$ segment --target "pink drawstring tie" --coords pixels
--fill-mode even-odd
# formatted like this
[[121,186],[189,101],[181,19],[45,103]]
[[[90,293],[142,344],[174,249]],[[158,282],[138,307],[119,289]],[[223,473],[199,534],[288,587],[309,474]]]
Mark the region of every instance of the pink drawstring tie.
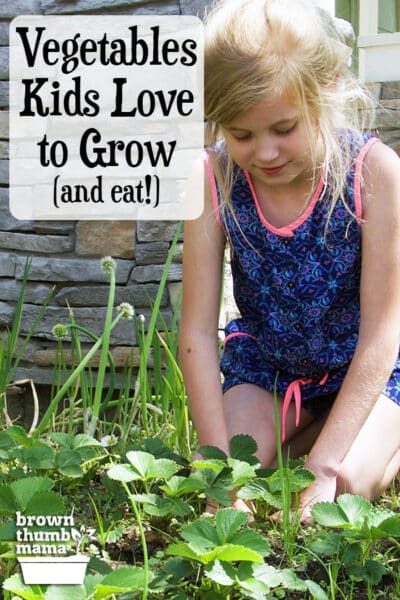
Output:
[[[293,397],[295,401],[296,417],[296,427],[298,427],[300,419],[301,401],[301,385],[312,383],[314,380],[311,378],[299,378],[290,383],[286,391],[284,398],[282,412],[282,432],[281,439],[282,443],[285,442],[286,436],[286,422],[288,409]],[[329,375],[327,372],[319,382],[320,385],[325,385]]]

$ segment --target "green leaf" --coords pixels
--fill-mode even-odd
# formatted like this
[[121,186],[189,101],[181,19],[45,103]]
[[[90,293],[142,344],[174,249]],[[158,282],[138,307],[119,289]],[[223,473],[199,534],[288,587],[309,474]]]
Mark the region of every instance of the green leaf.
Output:
[[25,600],[45,600],[44,592],[40,586],[33,586],[25,585],[22,580],[21,576],[19,574],[15,574],[10,577],[3,582],[3,588],[17,595]]
[[166,554],[169,555],[177,556],[193,560],[199,561],[199,554],[194,551],[187,543],[177,543],[175,544],[170,544],[166,550]]
[[329,600],[329,599],[326,593],[316,582],[309,580],[305,580],[305,584],[313,599],[314,600]]
[[79,453],[69,448],[62,447],[58,452],[56,459],[56,463],[60,472],[65,476],[74,478],[81,477],[83,474],[80,464],[81,460]]
[[9,450],[16,446],[16,443],[8,433],[7,430],[2,430],[4,431],[0,431],[0,449],[4,451]]
[[208,578],[220,585],[229,586],[234,584],[235,578],[235,572],[232,566],[228,563],[224,563],[218,560],[216,560],[210,564],[205,566],[204,570]]
[[362,553],[362,549],[360,543],[355,542],[348,545],[345,549],[343,553],[342,562],[345,565],[351,564],[360,558]]
[[365,519],[372,509],[372,506],[370,502],[361,496],[349,494],[342,494],[337,499],[337,504],[340,506],[347,517],[349,523],[350,523],[357,528],[361,528]]
[[353,565],[349,567],[348,572],[352,579],[359,581],[363,581],[371,585],[375,585],[379,584],[382,578],[386,571],[384,566],[380,562],[373,560],[367,560],[364,566],[360,565]]
[[330,533],[326,534],[322,534],[315,540],[311,542],[310,547],[311,551],[319,555],[325,555],[330,556],[338,554],[341,548],[342,544],[342,535],[337,533]]
[[229,457],[228,461],[228,465],[232,470],[232,479],[234,487],[240,487],[247,483],[251,479],[255,478],[255,473],[256,465],[251,465],[247,462]]
[[207,459],[216,459],[221,460],[223,461],[227,459],[227,457],[226,453],[217,447],[213,446],[209,446],[205,445],[206,446],[202,446],[198,449],[198,453],[203,457]]
[[217,511],[215,517],[217,535],[219,544],[223,544],[230,541],[231,537],[237,532],[239,528],[248,522],[248,516],[246,513],[239,511],[234,508],[225,508]]
[[328,527],[340,527],[344,526],[349,525],[349,522],[347,516],[340,506],[334,503],[328,502],[319,502],[314,505],[312,509],[312,515],[316,522],[321,525]]
[[52,432],[49,436],[51,440],[55,442],[61,446],[73,449],[74,437],[72,434],[68,434],[63,432]]
[[54,483],[51,479],[43,477],[30,477],[22,479],[13,482],[10,486],[14,494],[18,508],[23,512],[30,501],[36,493],[41,492],[49,491],[54,487]]
[[274,567],[270,565],[264,564],[255,564],[257,565],[252,565],[252,569],[254,578],[261,581],[267,585],[272,588],[280,585],[282,581],[282,576],[281,572]]
[[307,591],[307,587],[305,583],[302,579],[298,577],[294,570],[295,569],[283,569],[281,572],[282,582],[283,586],[288,589],[294,591],[300,591],[302,592]]
[[107,474],[109,478],[115,480],[119,481],[128,482],[141,479],[141,475],[134,470],[130,465],[125,463],[117,465],[113,465],[108,469]]
[[24,512],[29,515],[55,515],[64,513],[65,509],[64,500],[60,494],[50,490],[50,491],[37,492],[29,501]]
[[274,494],[270,491],[268,483],[265,479],[257,479],[248,483],[238,490],[237,497],[244,500],[262,500],[274,507],[280,509],[282,508],[282,497],[280,493]]
[[145,513],[156,516],[165,516],[169,514],[176,516],[183,516],[187,515],[191,513],[191,509],[190,505],[186,502],[179,498],[167,498],[157,497],[157,498],[154,504],[145,504],[144,507]]
[[21,454],[21,459],[29,468],[34,469],[50,469],[54,468],[54,460],[55,454],[52,448],[44,444],[40,446],[31,446],[31,447],[22,449]]
[[221,472],[225,467],[225,465],[223,461],[216,459],[207,459],[203,460],[197,460],[193,461],[191,466],[195,469],[209,469],[217,473]]
[[126,456],[132,467],[140,476],[141,479],[158,478],[168,479],[176,472],[178,465],[172,460],[163,458],[157,459],[152,455],[146,452],[138,451],[131,451],[126,454]]
[[400,537],[400,515],[395,514],[391,516],[384,519],[379,525],[379,530],[388,536],[393,537]]
[[76,450],[86,447],[101,447],[101,443],[93,437],[86,434],[78,434],[74,436],[73,437],[73,443],[72,447],[75,451]]
[[295,492],[300,491],[308,487],[316,478],[314,474],[310,470],[303,468],[297,468],[294,470],[289,470],[289,483],[291,492]]
[[7,515],[14,515],[18,508],[14,493],[9,485],[0,485],[0,514]]
[[216,558],[222,561],[232,562],[237,561],[248,561],[258,563],[264,563],[263,559],[258,552],[252,550],[243,546],[236,545],[230,544],[227,544],[215,549],[216,553]]
[[383,576],[386,572],[386,570],[382,563],[375,560],[367,560],[364,566],[364,571],[365,575],[364,576],[365,580],[372,585],[378,585],[380,582]]
[[176,556],[165,561],[163,565],[163,571],[168,575],[172,576],[175,581],[179,581],[185,578],[190,576],[193,572],[193,568],[190,562],[178,556]]
[[15,541],[17,528],[15,522],[11,521],[8,521],[0,526],[0,541]]
[[[95,586],[96,592],[95,599],[99,600],[112,594],[121,593],[125,593],[143,590],[145,585],[145,570],[141,567],[132,566],[134,567],[123,567],[116,570],[105,576],[101,582]],[[149,571],[149,581],[153,580],[153,574]]]
[[45,600],[87,600],[88,596],[87,591],[84,585],[50,585],[47,589],[45,593]]
[[264,557],[271,553],[271,549],[270,545],[267,540],[262,537],[259,533],[249,528],[246,528],[234,535],[230,540],[232,544],[244,546],[249,548]]
[[184,494],[189,494],[198,491],[205,490],[206,484],[198,479],[193,477],[173,476],[163,485],[160,486],[161,491],[162,490],[170,496],[180,496]]
[[28,447],[32,445],[33,439],[27,435],[27,433],[22,427],[15,425],[7,428],[7,435],[18,444],[24,447]]
[[232,503],[232,499],[227,490],[222,487],[216,486],[203,491],[206,497],[211,499],[218,503],[219,505],[224,506],[230,506]]
[[253,456],[257,451],[258,447],[256,441],[249,435],[244,434],[240,434],[232,437],[230,441],[230,453],[231,457],[246,461],[248,458],[252,459],[253,464],[260,462]]
[[181,533],[182,538],[189,543],[193,548],[195,544],[199,549],[198,553],[203,553],[215,546],[219,546],[219,541],[216,529],[210,522],[208,519],[202,519],[194,522],[184,528]]

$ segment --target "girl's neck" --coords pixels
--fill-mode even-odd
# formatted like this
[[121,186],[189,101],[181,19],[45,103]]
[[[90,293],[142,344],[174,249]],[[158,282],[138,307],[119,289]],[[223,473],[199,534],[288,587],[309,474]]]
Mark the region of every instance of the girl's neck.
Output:
[[286,226],[296,221],[307,209],[313,199],[322,175],[322,169],[316,172],[314,180],[311,174],[308,179],[303,179],[298,181],[294,181],[287,185],[277,186],[269,186],[262,182],[253,179],[253,184],[259,206],[264,218],[272,225],[277,228]]

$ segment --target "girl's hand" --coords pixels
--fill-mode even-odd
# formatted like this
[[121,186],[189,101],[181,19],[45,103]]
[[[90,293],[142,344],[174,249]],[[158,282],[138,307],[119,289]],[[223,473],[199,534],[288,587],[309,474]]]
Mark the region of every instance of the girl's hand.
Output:
[[336,476],[318,475],[316,473],[317,478],[311,485],[301,492],[300,496],[299,505],[300,521],[303,523],[310,523],[312,519],[311,511],[313,506],[318,502],[332,502],[335,500],[336,490]]

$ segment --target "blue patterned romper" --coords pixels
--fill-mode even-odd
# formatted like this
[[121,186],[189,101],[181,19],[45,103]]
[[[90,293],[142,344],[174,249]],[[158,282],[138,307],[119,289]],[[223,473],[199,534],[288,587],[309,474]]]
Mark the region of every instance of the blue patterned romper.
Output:
[[[220,195],[209,160],[207,166],[217,218],[229,235],[232,251],[231,263],[235,298],[241,317],[230,321],[225,329],[225,344],[221,362],[221,370],[224,376],[223,391],[241,383],[251,383],[272,391],[276,382],[278,395],[284,397],[283,420],[283,440],[285,433],[285,419],[290,402],[294,396],[298,423],[301,404],[317,418],[323,416],[331,405],[342,384],[357,344],[360,316],[361,230],[361,167],[367,151],[378,139],[367,136],[358,140],[351,135],[351,143],[355,159],[349,173],[345,201],[359,221],[350,216],[342,200],[338,201],[330,218],[327,234],[324,229],[330,202],[329,192],[322,179],[307,209],[295,222],[278,229],[268,223],[262,214],[249,174],[235,165],[232,203],[236,221],[229,211],[221,209]],[[400,358],[382,393],[400,405]]]

